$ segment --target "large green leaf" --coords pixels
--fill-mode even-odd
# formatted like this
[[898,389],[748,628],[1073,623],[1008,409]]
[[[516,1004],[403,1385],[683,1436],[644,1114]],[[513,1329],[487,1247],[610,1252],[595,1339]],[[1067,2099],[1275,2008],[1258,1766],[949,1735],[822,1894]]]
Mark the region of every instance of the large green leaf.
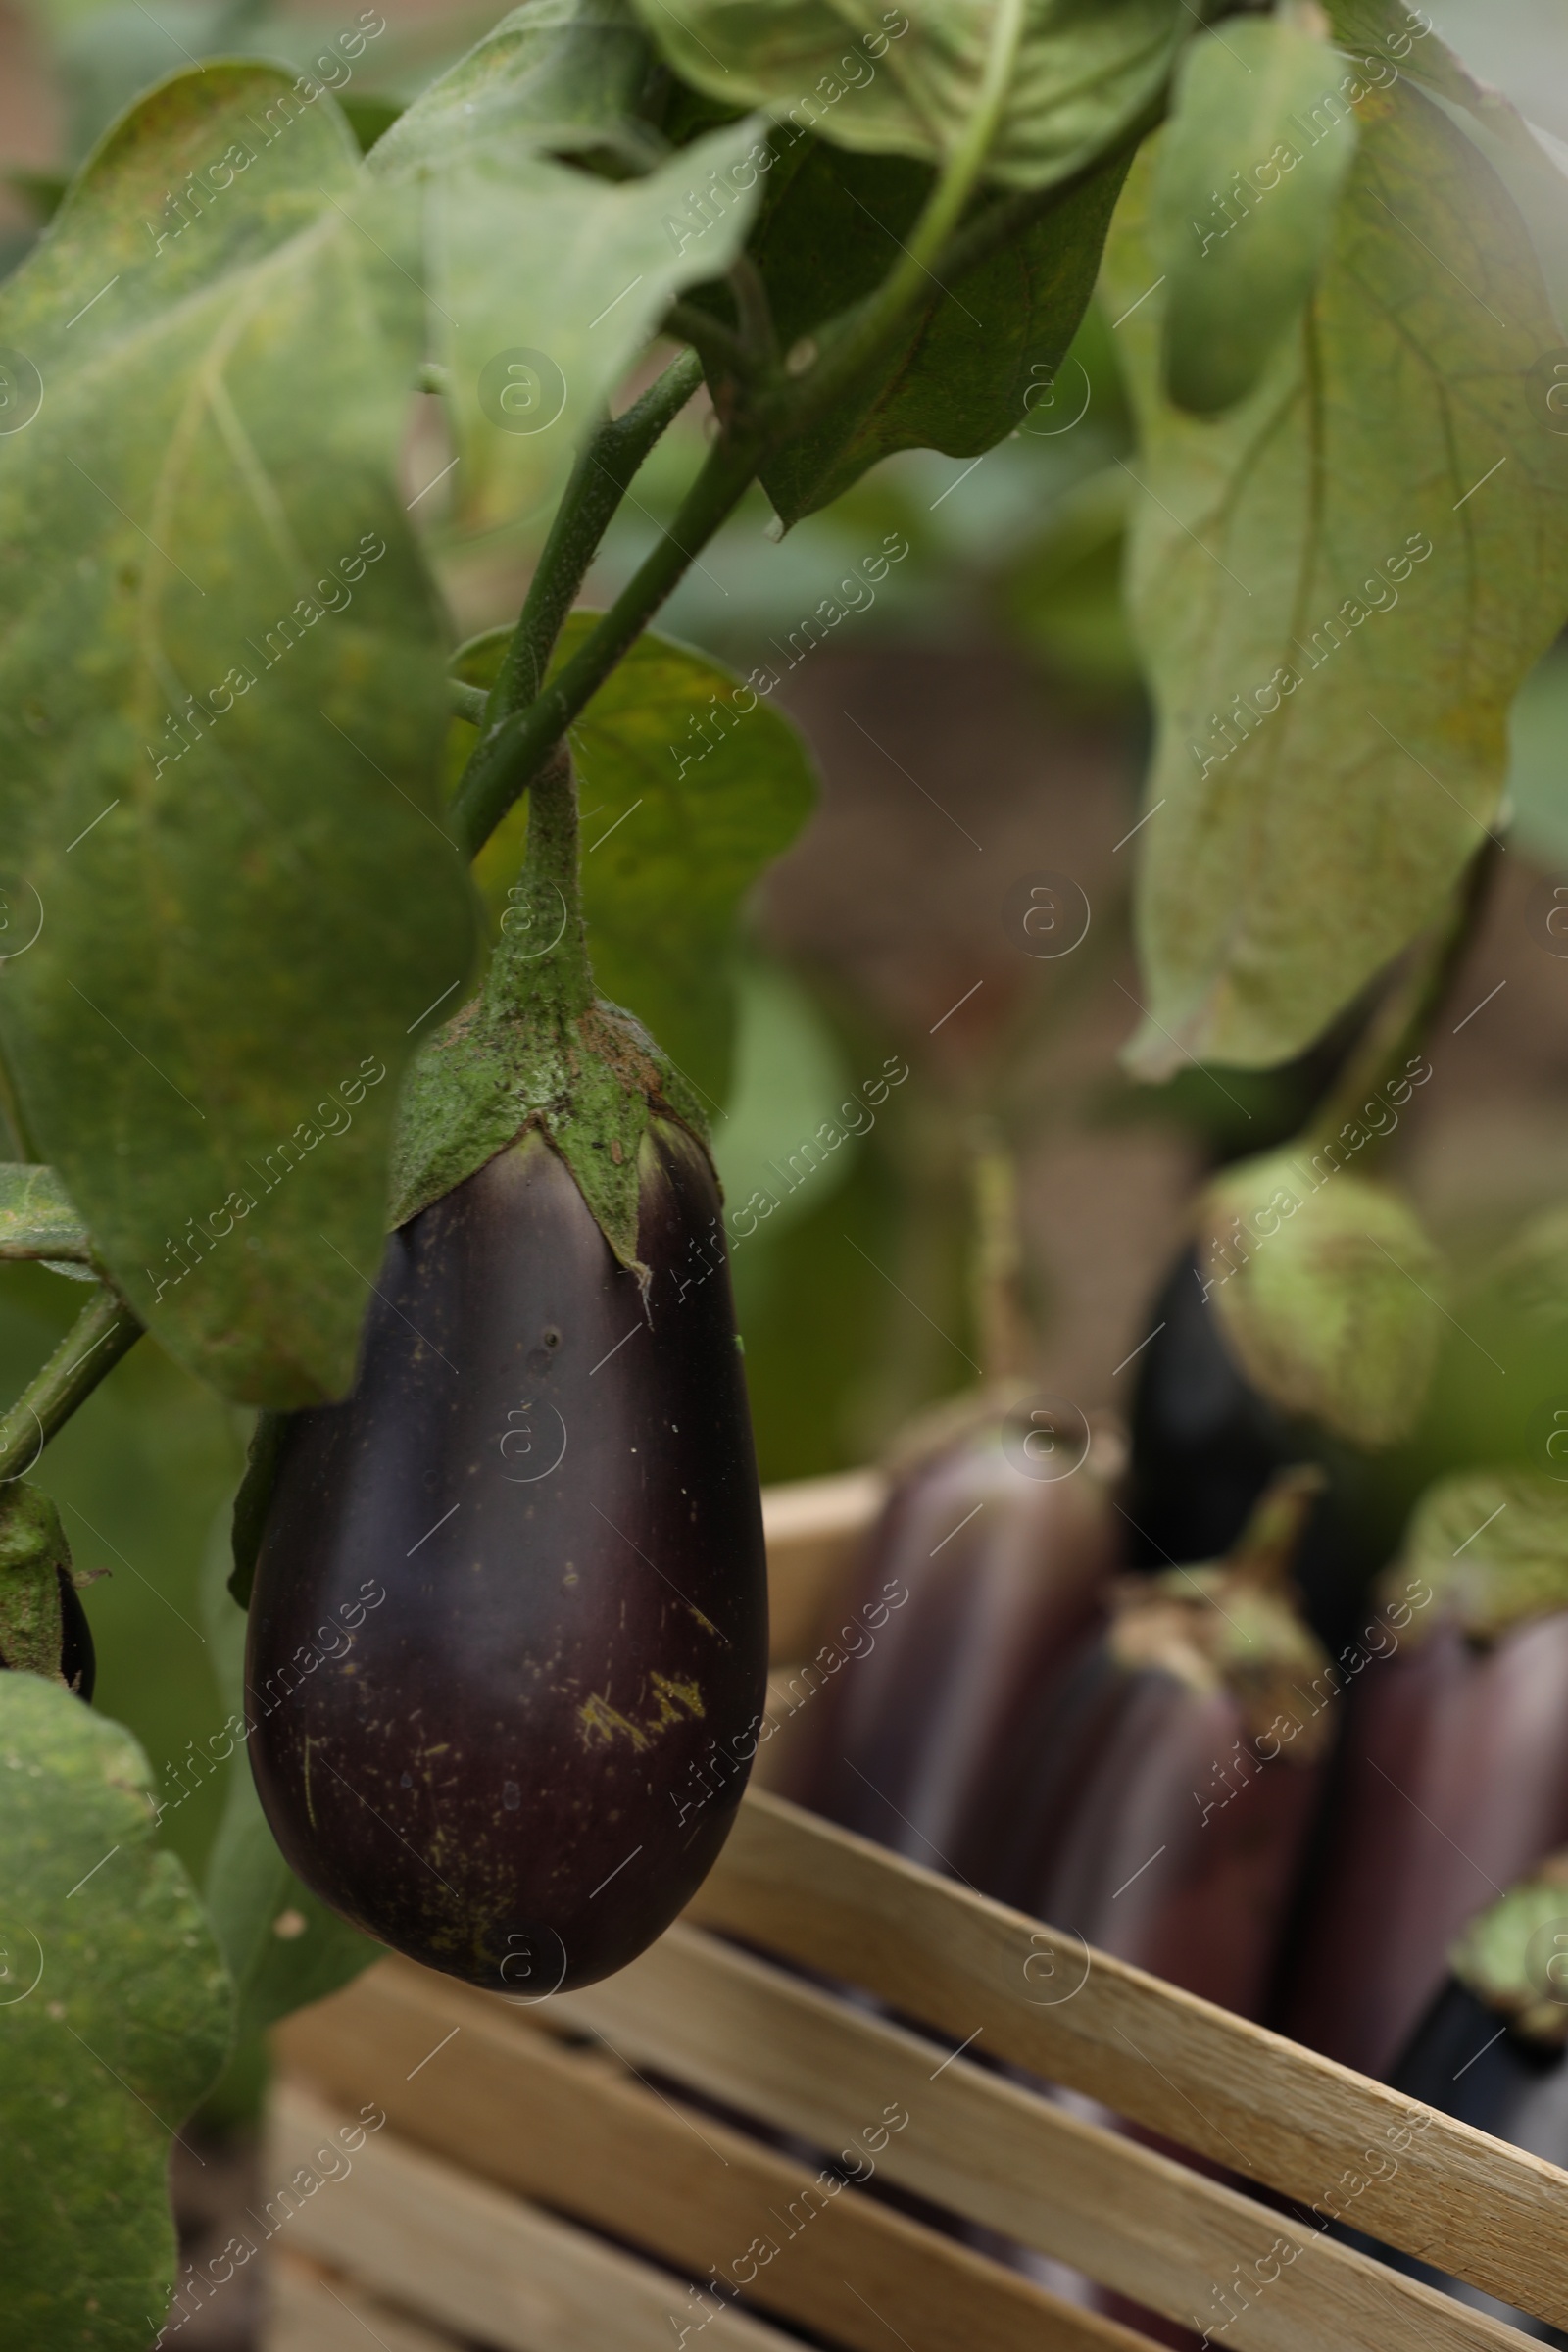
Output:
[[[407,112],[372,152],[368,167],[384,185],[418,191],[424,209],[425,275],[455,449],[450,495],[457,523],[467,531],[540,522],[563,488],[577,449],[677,292],[696,281],[722,275],[739,250],[757,201],[755,168],[746,186],[737,175],[758,141],[759,123],[743,122],[699,140],[642,177],[613,182],[552,160],[551,148],[629,139],[623,110],[645,51],[616,9],[602,18],[556,1],[516,13]],[[722,191],[704,204],[691,193],[708,179]],[[605,86],[594,89],[594,57],[605,55]],[[601,24],[609,51],[594,48]]]
[[564,152],[609,146],[646,165],[657,158],[657,143],[633,111],[650,71],[651,51],[626,0],[524,0],[420,95],[377,144],[377,170],[401,170],[448,162],[478,138],[501,133],[537,151]]
[[227,2048],[231,2000],[226,1974],[182,1864],[155,1846],[150,1769],[135,1740],[59,1687],[28,1673],[0,1674],[0,2243],[6,2247],[6,2283],[0,2311],[2,2352],[146,2352],[173,2287],[176,2246],[166,2187],[171,2137],[214,2079]]
[[1176,105],[1160,145],[1153,200],[1154,252],[1165,268],[1165,380],[1179,405],[1205,415],[1232,405],[1254,387],[1271,351],[1298,315],[1323,258],[1338,197],[1355,151],[1359,125],[1346,91],[1359,76],[1326,43],[1295,24],[1272,19],[1238,23],[1190,46],[1178,73]]
[[1160,398],[1161,298],[1148,217],[1152,165],[1140,159],[1107,251],[1108,288],[1143,431],[1129,596],[1160,712],[1139,885],[1138,928],[1149,1013],[1129,1056],[1141,1076],[1164,1076],[1186,1057],[1266,1066],[1293,1056],[1438,912],[1495,808],[1505,769],[1508,704],[1568,610],[1568,441],[1543,429],[1532,371],[1557,336],[1520,215],[1475,147],[1402,78],[1363,97],[1361,145],[1315,294],[1251,398],[1216,422],[1189,420]]
[[384,197],[366,231],[353,145],[328,97],[306,107],[274,69],[218,64],[154,91],[111,133],[0,305],[0,344],[22,347],[42,383],[42,408],[0,445],[0,799],[8,896],[42,926],[7,962],[0,1030],[36,1152],[56,1166],[117,1280],[172,1352],[234,1397],[293,1406],[343,1391],[382,1240],[386,1151],[399,1070],[420,1012],[467,973],[471,892],[436,818],[444,709],[439,614],[395,489],[394,465],[421,330],[416,284],[393,257],[401,227]]
[[[777,119],[847,148],[939,161],[952,152],[973,114],[997,23],[997,0],[906,0],[906,6],[883,7],[874,0],[778,0],[764,8],[750,0],[636,0],[649,31],[683,78],[730,106],[764,105]],[[985,168],[990,179],[1014,187],[1047,187],[1084,168],[1157,102],[1182,40],[1201,20],[1180,0],[1027,0],[1019,54]]]
[[[796,836],[813,804],[814,778],[810,759],[794,728],[760,693],[698,651],[647,632],[588,704],[571,732],[582,812],[582,894],[595,978],[601,993],[634,1012],[705,1098],[710,1112],[727,1097],[734,1027],[734,949],[738,908],[748,888]],[[480,884],[498,916],[521,865],[527,822],[524,803],[498,828],[475,865]],[[466,649],[460,667],[470,682],[488,686],[498,667],[507,633],[498,632]],[[599,616],[582,611],[569,618],[554,660],[557,667],[574,652]]]
[[[247,2064],[254,2039],[278,2019],[335,1990],[384,1954],[383,1947],[337,1916],[299,1883],[276,1845],[257,1795],[245,1743],[244,1664],[247,1619],[229,1595],[230,1523],[226,1509],[213,1531],[203,1571],[203,1617],[213,1669],[229,1717],[209,1747],[227,1759],[228,1787],[222,1821],[208,1864],[205,1890],[209,1913],[233,1981],[236,1995],[235,2063]],[[357,1627],[341,1624],[324,1629],[314,1664],[299,1660],[301,1675],[352,1644]]]
[[[803,435],[773,452],[762,471],[763,485],[787,524],[830,502],[880,459],[902,448],[932,447],[954,457],[979,456],[1017,428],[1031,429],[1093,292],[1105,232],[1131,155],[1125,151],[1078,182],[1021,234],[952,287],[933,287],[935,306],[910,321],[878,372]],[[931,169],[904,157],[860,155],[815,143],[764,223],[754,247],[785,348],[870,292],[886,277],[931,188]]]

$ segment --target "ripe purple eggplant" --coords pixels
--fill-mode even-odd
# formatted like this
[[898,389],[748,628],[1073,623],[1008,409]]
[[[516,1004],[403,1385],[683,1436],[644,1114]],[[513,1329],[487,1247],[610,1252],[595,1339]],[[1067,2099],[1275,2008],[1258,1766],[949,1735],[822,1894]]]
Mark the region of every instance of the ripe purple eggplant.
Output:
[[1299,1863],[1316,1811],[1336,1719],[1325,1655],[1298,1613],[1287,1568],[1321,1474],[1298,1467],[1275,1478],[1230,1556],[1211,1565],[1121,1580],[1109,1627],[1087,1643],[1054,1698],[1050,1716],[988,1796],[999,1834],[982,1884],[989,1892],[1146,1970],[1250,2018],[1261,2014]]
[[1362,2072],[1385,2077],[1445,1980],[1447,1947],[1487,1895],[1515,1882],[1568,1838],[1568,1564],[1561,1555],[1561,1489],[1521,1475],[1446,1481],[1428,1494],[1413,1522],[1406,1553],[1377,1588],[1376,1622],[1389,1629],[1382,1654],[1358,1677],[1348,1699],[1344,1744],[1280,2023],[1291,2035]]
[[1060,1437],[1043,1453],[1024,1401],[999,1404],[983,1396],[907,1451],[843,1602],[842,1668],[823,1689],[808,1667],[796,1705],[816,1710],[792,1750],[784,1792],[845,1826],[926,1864],[971,1875],[965,1829],[981,1811],[1000,1757],[1009,1751],[1043,1702],[1063,1660],[1103,1609],[1118,1546],[1108,1482],[1120,1468],[1121,1444],[1111,1431],[1099,1431],[1075,1474],[1047,1476],[1067,1459]]
[[90,1629],[76,1586],[68,1544],[55,1504],[37,1489],[14,1481],[0,1503],[0,1670],[30,1671],[58,1681],[85,1701],[91,1701],[95,1679],[95,1655]]
[[[1562,2168],[1568,2159],[1568,1852],[1557,1852],[1469,1923],[1448,1954],[1448,1975],[1391,2073],[1394,2087],[1424,2104]],[[1354,2237],[1360,2247],[1489,2316],[1512,2325],[1531,2340],[1568,2347],[1567,2334],[1425,2263]]]
[[[593,1981],[631,1960],[682,1909],[717,1854],[740,1799],[766,1698],[766,1578],[759,1489],[723,1241],[720,1197],[697,1111],[676,1071],[630,1016],[594,998],[577,900],[575,798],[564,757],[531,787],[528,858],[480,995],[425,1051],[405,1083],[391,1236],[368,1314],[354,1394],[263,1430],[236,1512],[236,1594],[255,1547],[247,1662],[248,1751],[264,1809],[289,1865],[317,1895],[376,1938],[467,1982],[529,2000]],[[735,1767],[710,1788],[697,1770],[717,1748]]]
[[531,1995],[586,1983],[626,1963],[683,1907],[717,1854],[740,1797],[742,1773],[703,1807],[672,1803],[713,1742],[742,1749],[765,1701],[765,1584],[757,1475],[724,1269],[681,1298],[692,1238],[710,1235],[718,1195],[702,1147],[673,1124],[655,1126],[645,1147],[640,1236],[651,1285],[617,1265],[564,1162],[537,1133],[499,1154],[392,1237],[365,1338],[361,1380],[347,1402],[291,1415],[282,1439],[257,1569],[247,1659],[252,1762],[265,1809],[289,1864],[313,1891],[373,1936],[433,1966],[497,1989]]

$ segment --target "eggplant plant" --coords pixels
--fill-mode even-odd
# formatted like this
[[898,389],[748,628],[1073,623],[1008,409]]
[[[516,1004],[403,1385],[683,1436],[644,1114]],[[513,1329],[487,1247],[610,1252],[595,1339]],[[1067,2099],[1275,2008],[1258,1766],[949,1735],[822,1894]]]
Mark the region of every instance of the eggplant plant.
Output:
[[[1048,403],[1097,287],[1138,422],[1127,600],[1159,720],[1136,859],[1144,1013],[1126,1063],[1150,1080],[1190,1059],[1263,1069],[1295,1057],[1439,924],[1500,799],[1510,700],[1568,613],[1568,446],[1557,425],[1562,178],[1525,124],[1396,0],[527,0],[403,110],[333,96],[381,21],[368,9],[310,70],[213,53],[144,89],[101,132],[0,295],[0,1250],[90,1283],[76,1325],[0,1422],[0,2237],[9,2252],[0,2346],[140,2351],[171,2308],[168,2142],[237,2046],[392,1946],[522,2000],[621,1965],[674,1915],[722,1843],[758,1733],[766,1642],[760,1510],[707,1116],[726,1093],[740,899],[808,812],[807,756],[760,684],[653,632],[661,605],[759,483],[782,531],[911,447],[977,464]],[[161,1849],[145,1760],[91,1708],[79,1600],[47,1504],[49,1442],[143,1335],[257,1424],[236,1513],[232,1593],[212,1625],[233,1708],[209,1744],[238,1759],[205,1899]],[[677,512],[605,611],[582,600],[604,535],[671,423],[700,403],[708,438]],[[443,587],[447,553],[495,542],[533,565],[512,625],[460,647]],[[1295,1281],[1254,1286],[1247,1361],[1276,1364]],[[714,1742],[735,1762],[694,1809],[691,1764]],[[574,762],[592,773],[596,835],[580,849]],[[474,886],[514,856],[496,931]]]

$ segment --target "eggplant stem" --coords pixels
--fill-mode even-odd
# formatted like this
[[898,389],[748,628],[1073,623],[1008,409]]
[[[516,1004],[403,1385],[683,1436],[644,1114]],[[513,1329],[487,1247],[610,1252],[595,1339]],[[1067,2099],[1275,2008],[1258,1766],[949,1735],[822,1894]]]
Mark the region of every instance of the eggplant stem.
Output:
[[0,1423],[0,1485],[20,1477],[31,1469],[46,1445],[142,1335],[144,1326],[126,1301],[106,1285],[97,1289],[62,1341]]
[[1254,1507],[1239,1539],[1225,1562],[1226,1568],[1261,1588],[1284,1588],[1290,1583],[1293,1564],[1309,1511],[1327,1481],[1321,1465],[1306,1463],[1286,1468],[1272,1478]]

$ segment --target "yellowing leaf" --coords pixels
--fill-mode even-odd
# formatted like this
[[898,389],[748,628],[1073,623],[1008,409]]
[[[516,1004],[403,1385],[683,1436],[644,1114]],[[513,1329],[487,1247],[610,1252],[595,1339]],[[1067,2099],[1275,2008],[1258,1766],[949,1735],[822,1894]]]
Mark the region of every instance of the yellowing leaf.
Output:
[[1505,771],[1507,711],[1519,683],[1568,612],[1568,440],[1553,433],[1533,373],[1559,340],[1525,225],[1490,166],[1439,109],[1380,61],[1356,77],[1362,141],[1320,278],[1300,320],[1249,401],[1214,423],[1186,418],[1160,395],[1161,270],[1151,250],[1151,160],[1139,160],[1108,248],[1109,301],[1134,386],[1143,442],[1128,591],[1160,717],[1136,912],[1149,1013],[1128,1057],[1141,1077],[1165,1076],[1186,1058],[1267,1066],[1298,1054],[1416,932],[1436,917],[1495,808]]

